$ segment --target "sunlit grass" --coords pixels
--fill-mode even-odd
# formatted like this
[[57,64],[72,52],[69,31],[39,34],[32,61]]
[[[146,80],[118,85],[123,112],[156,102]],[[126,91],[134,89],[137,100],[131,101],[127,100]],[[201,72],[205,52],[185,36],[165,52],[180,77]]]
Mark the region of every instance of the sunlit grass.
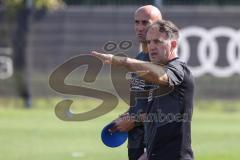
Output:
[[[100,138],[100,134],[103,127],[112,120],[122,113],[127,110],[127,105],[123,103],[119,104],[116,109],[102,116],[92,120],[81,122],[67,122],[59,120],[55,115],[54,110],[55,105],[62,99],[57,98],[41,99],[34,99],[32,109],[25,109],[20,99],[0,99],[0,159],[15,160],[64,160],[78,159],[91,160],[101,159],[114,160],[122,160],[127,159],[127,155],[126,144],[118,148],[111,149],[103,145]],[[219,101],[200,101],[196,102],[193,119],[192,128],[192,135],[193,147],[195,154],[196,160],[240,160],[240,154],[239,150],[240,146],[240,101]],[[102,102],[92,99],[74,99],[73,108],[74,112],[82,112],[89,111],[97,106]]]

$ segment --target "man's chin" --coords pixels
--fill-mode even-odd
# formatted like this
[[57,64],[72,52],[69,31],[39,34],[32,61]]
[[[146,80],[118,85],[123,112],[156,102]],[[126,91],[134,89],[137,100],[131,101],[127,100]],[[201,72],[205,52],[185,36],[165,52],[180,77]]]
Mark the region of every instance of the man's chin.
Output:
[[146,40],[146,39],[142,37],[138,37],[138,39],[140,43],[144,43]]

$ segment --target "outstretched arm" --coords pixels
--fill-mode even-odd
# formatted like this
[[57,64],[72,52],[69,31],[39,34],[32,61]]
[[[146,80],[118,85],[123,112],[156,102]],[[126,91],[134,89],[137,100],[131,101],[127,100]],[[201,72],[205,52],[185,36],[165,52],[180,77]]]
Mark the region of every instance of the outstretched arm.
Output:
[[163,85],[169,85],[169,82],[168,77],[166,73],[166,68],[165,70],[164,66],[154,64],[150,62],[146,62],[127,57],[115,56],[111,54],[105,54],[94,51],[93,50],[92,54],[100,59],[105,63],[114,65],[119,66],[123,66],[129,70],[129,71],[138,73],[142,78],[152,83]]

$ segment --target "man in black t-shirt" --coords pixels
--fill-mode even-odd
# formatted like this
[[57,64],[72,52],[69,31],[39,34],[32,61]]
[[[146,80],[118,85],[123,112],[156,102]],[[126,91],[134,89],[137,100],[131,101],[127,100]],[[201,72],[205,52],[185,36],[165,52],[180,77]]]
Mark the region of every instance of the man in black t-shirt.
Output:
[[179,32],[178,28],[171,22],[162,20],[154,23],[147,29],[147,44],[149,55],[151,62],[146,62],[126,57],[114,56],[110,54],[104,54],[93,51],[93,55],[108,63],[118,66],[123,66],[129,70],[134,72],[139,71],[145,71],[146,74],[139,75],[145,80],[157,85],[166,87],[173,88],[170,93],[163,95],[156,95],[149,92],[150,96],[147,109],[148,109],[146,116],[144,117],[146,127],[145,134],[146,132],[147,152],[148,160],[193,160],[194,158],[191,146],[191,123],[193,104],[194,84],[192,75],[186,64],[182,62],[178,59],[176,51],[177,51]]
[[[148,153],[148,159],[151,160],[159,159],[164,160],[193,160],[193,153],[191,147],[191,123],[193,104],[194,85],[191,73],[186,64],[179,60],[176,54],[177,41],[179,36],[177,27],[172,23],[168,21],[154,23],[148,30],[147,37],[147,41],[149,49],[150,59],[154,64],[164,65],[164,72],[162,75],[162,82],[174,88],[172,92],[166,95],[150,98],[151,100],[148,105],[148,114],[146,118],[151,121],[146,124],[147,149]],[[155,114],[155,119],[150,117]]]

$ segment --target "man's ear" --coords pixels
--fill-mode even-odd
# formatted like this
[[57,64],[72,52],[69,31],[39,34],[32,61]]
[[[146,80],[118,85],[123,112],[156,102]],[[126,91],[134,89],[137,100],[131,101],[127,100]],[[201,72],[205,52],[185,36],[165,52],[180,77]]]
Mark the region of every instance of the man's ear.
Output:
[[177,41],[176,40],[172,40],[171,43],[171,53],[177,46]]

